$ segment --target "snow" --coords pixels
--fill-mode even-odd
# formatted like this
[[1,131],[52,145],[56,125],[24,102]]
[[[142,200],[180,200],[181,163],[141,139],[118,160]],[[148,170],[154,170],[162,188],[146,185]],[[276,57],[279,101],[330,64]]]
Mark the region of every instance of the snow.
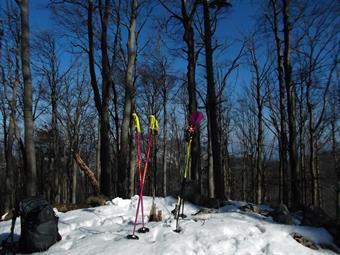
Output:
[[[138,200],[138,195],[129,199],[115,198],[104,206],[71,211],[66,213],[56,212],[59,219],[59,231],[63,238],[60,242],[54,245],[47,251],[39,254],[97,255],[114,254],[133,255],[137,254],[190,255],[220,255],[224,254],[251,255],[270,254],[274,255],[307,254],[336,254],[328,250],[313,250],[303,246],[297,242],[290,236],[290,232],[297,232],[317,243],[332,243],[332,238],[328,232],[322,228],[305,227],[296,225],[283,225],[275,223],[270,219],[255,213],[242,212],[238,208],[243,202],[233,202],[213,213],[201,213],[193,215],[201,208],[192,204],[185,203],[185,213],[188,217],[180,221],[181,233],[175,233],[176,222],[170,212],[174,208],[176,201],[173,197],[159,198],[154,199],[158,210],[162,210],[163,222],[150,222],[146,224],[150,231],[144,234],[137,233],[139,240],[130,240],[125,237],[132,233],[134,218]],[[0,222],[0,238],[4,239],[9,231],[11,222]],[[147,223],[152,201],[152,197],[144,197],[145,221]],[[20,221],[18,219],[15,230],[16,235],[20,235]]]

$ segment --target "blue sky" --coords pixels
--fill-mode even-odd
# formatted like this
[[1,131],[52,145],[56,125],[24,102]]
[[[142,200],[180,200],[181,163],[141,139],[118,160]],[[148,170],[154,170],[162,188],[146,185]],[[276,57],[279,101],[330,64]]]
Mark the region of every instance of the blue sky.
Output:
[[[256,8],[255,1],[251,0],[230,0],[233,5],[225,19],[220,22],[218,28],[216,35],[216,39],[220,42],[233,42],[232,45],[223,55],[219,54],[215,54],[214,57],[219,62],[226,62],[231,59],[237,54],[241,44],[240,39],[254,31],[254,16],[256,13]],[[47,6],[48,0],[33,0],[29,1],[31,33],[37,33],[41,30],[48,29],[54,31],[58,25],[53,19]],[[240,92],[239,88],[249,80],[249,73],[243,70],[245,68],[241,67],[238,73],[238,79],[235,81],[236,73],[229,82],[232,84],[239,84],[234,88]],[[185,71],[186,63],[182,60],[176,60],[173,69],[176,70],[181,70]],[[142,41],[151,36],[148,31],[152,32],[151,27],[145,27],[145,38],[143,34]],[[63,53],[63,59],[66,64],[73,57],[68,53]],[[198,68],[198,73],[203,70]]]
[[[225,22],[225,31],[230,35],[235,35],[246,32],[252,29],[253,24],[252,19],[256,9],[256,6],[253,0],[231,0],[233,5],[229,13],[228,19]],[[29,0],[30,13],[30,17],[31,25],[33,30],[38,29],[50,28],[53,23],[49,11],[46,6],[47,6],[48,0]]]

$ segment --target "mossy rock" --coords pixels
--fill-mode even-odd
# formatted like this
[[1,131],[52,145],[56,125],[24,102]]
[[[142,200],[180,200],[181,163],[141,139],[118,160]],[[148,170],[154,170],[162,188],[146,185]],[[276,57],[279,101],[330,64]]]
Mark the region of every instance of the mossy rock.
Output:
[[97,196],[91,196],[86,199],[86,204],[91,207],[101,206],[105,205],[106,201],[108,200],[105,196],[99,195]]

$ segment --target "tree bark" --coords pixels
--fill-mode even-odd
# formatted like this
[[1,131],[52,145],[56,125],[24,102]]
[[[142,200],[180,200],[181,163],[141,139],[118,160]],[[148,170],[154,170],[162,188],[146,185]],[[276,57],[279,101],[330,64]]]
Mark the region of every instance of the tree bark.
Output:
[[[197,112],[196,82],[195,80],[196,64],[196,57],[194,35],[194,30],[192,25],[193,19],[196,9],[197,3],[195,3],[191,10],[188,14],[186,1],[182,0],[181,2],[182,18],[182,22],[184,30],[183,40],[185,41],[187,48],[187,87],[189,99],[189,103],[188,107],[189,111],[189,115],[194,112]],[[191,159],[191,175],[193,180],[200,181],[200,167],[201,169],[200,154],[201,149],[200,146],[200,133],[198,129],[194,137],[192,142]]]
[[257,182],[257,203],[260,204],[262,203],[263,195],[263,189],[262,191],[263,185],[263,109],[262,107],[260,90],[258,84],[257,89],[257,94],[256,98],[258,110],[257,119],[257,137],[256,152],[256,156]]
[[109,197],[112,195],[111,160],[111,150],[109,132],[110,134],[109,115],[109,104],[110,88],[112,81],[110,70],[108,54],[107,35],[108,23],[108,19],[110,15],[110,0],[105,0],[104,14],[102,8],[101,0],[99,0],[99,6],[101,21],[101,43],[102,65],[102,95],[101,124],[100,126],[101,130],[101,134],[100,136],[101,140],[100,144],[101,148],[101,192],[105,195]]
[[109,123],[109,114],[108,110],[109,106],[109,91],[112,80],[109,65],[107,39],[107,34],[108,20],[110,12],[110,0],[105,0],[104,14],[102,8],[102,1],[99,1],[99,7],[101,26],[101,41],[102,79],[102,96],[100,96],[96,75],[95,68],[94,45],[93,16],[94,5],[92,0],[88,0],[88,18],[87,22],[88,34],[88,43],[89,67],[91,80],[91,84],[94,94],[95,105],[100,118],[100,145],[101,185],[100,184],[101,193],[109,197],[112,195],[111,160],[111,150],[109,132],[110,128]]
[[71,202],[72,204],[76,204],[77,200],[77,175],[78,167],[77,162],[74,158],[72,161],[72,185]]
[[21,21],[21,51],[22,69],[24,85],[24,115],[25,137],[25,157],[26,161],[25,164],[26,174],[25,189],[26,195],[32,196],[36,195],[37,191],[37,178],[36,159],[34,141],[33,137],[34,123],[32,113],[32,85],[30,65],[29,44],[29,30],[28,7],[28,0],[21,0],[16,2],[18,2],[20,7]]
[[339,161],[340,155],[337,141],[337,137],[336,135],[338,127],[337,124],[339,114],[340,106],[339,108],[340,98],[340,88],[338,85],[338,91],[336,91],[336,86],[334,89],[332,95],[331,108],[332,106],[331,129],[332,148],[333,164],[336,178],[335,189],[336,189],[335,194],[336,215],[337,219],[340,219],[340,166]]
[[288,121],[289,138],[288,145],[289,159],[289,163],[291,175],[291,207],[297,207],[301,202],[301,191],[299,186],[300,182],[299,177],[298,161],[297,146],[297,139],[296,118],[295,107],[296,109],[295,91],[292,79],[291,51],[291,47],[290,36],[291,32],[290,13],[290,0],[283,0],[283,7],[282,11],[283,17],[284,48],[284,58],[283,62],[284,68],[284,77],[287,99]]
[[98,135],[96,143],[96,175],[98,182],[101,183],[101,167],[100,154],[101,140],[100,135],[101,137],[100,128],[100,119],[98,119],[98,132],[97,130]]
[[132,104],[134,99],[134,83],[136,59],[136,30],[137,8],[137,0],[131,0],[131,11],[129,28],[128,35],[128,44],[127,42],[128,58],[127,67],[125,81],[125,92],[124,109],[122,125],[121,132],[121,139],[119,157],[118,182],[118,195],[123,197],[127,197],[128,177],[127,179],[128,168],[128,164],[127,160],[129,140],[129,129],[131,117],[132,108]]
[[319,199],[318,201],[319,194],[318,179],[319,177],[317,172],[316,159],[317,156],[316,151],[316,145],[317,147],[315,136],[314,115],[313,106],[311,105],[309,92],[310,94],[310,85],[307,85],[307,107],[309,115],[309,154],[310,158],[309,163],[309,168],[312,180],[312,185],[311,183],[312,191],[312,204],[315,206],[319,206]]
[[167,114],[167,90],[165,86],[163,89],[163,96],[162,94],[163,100],[163,195],[164,197],[167,196],[167,156],[168,152],[167,147],[167,123],[168,119]]
[[304,95],[304,90],[302,85],[300,88],[300,96],[299,113],[299,117],[300,121],[299,128],[300,132],[299,139],[299,150],[300,156],[299,154],[300,160],[299,165],[301,176],[301,188],[302,192],[301,196],[302,200],[302,204],[306,204],[307,202],[307,185],[306,174],[305,145],[304,141],[305,135],[305,123],[304,110],[303,103],[302,103]]
[[[255,152],[256,160],[256,203],[261,204],[264,196],[263,191],[263,141],[264,140],[263,135],[263,111],[264,97],[261,92],[262,83],[264,78],[263,75],[265,75],[265,70],[261,70],[257,58],[256,52],[256,48],[253,38],[249,43],[249,52],[251,60],[251,64],[253,69],[254,75],[253,85],[254,95],[256,103],[257,120],[256,141],[256,154]],[[266,66],[262,67],[266,69]]]
[[204,18],[204,36],[205,56],[206,66],[207,88],[207,104],[210,129],[209,137],[208,138],[211,142],[213,161],[213,165],[215,188],[215,192],[214,196],[217,198],[224,199],[225,189],[224,184],[224,180],[221,161],[220,154],[220,142],[218,137],[219,131],[219,124],[217,118],[217,105],[215,89],[214,75],[213,62],[212,37],[210,22],[209,4],[207,0],[203,0]]
[[[19,44],[16,48],[15,59],[15,72],[13,81],[11,82],[12,88],[12,96],[10,100],[10,107],[9,120],[8,131],[7,128],[7,115],[4,110],[3,118],[4,134],[4,146],[6,167],[5,188],[5,196],[4,207],[6,211],[13,207],[15,203],[15,199],[16,191],[13,189],[14,185],[14,178],[16,171],[16,165],[15,158],[13,154],[15,134],[17,128],[16,124],[17,92],[17,87],[19,80]],[[1,68],[3,85],[4,87],[3,92],[3,96],[4,102],[8,97],[7,92],[8,80],[13,80],[11,79],[6,80],[5,76],[5,72],[2,65]],[[10,57],[8,55],[8,66],[11,65],[10,61]]]
[[[213,155],[212,146],[213,148],[211,139],[208,139],[208,180],[208,194],[209,198],[213,198],[215,195],[215,189],[214,172]],[[208,137],[211,137],[211,131],[210,118],[208,115]],[[207,108],[207,112],[209,115],[209,111]]]
[[280,121],[280,128],[278,137],[279,149],[279,183],[280,181],[279,190],[279,202],[282,203],[288,204],[288,194],[286,180],[287,182],[287,142],[286,120],[285,97],[285,87],[283,77],[284,68],[283,64],[282,47],[282,42],[279,36],[278,19],[279,12],[276,5],[276,0],[271,0],[271,4],[273,12],[273,31],[275,39],[276,47],[277,63],[277,67],[279,87],[279,95]]
[[[132,197],[135,193],[135,175],[136,159],[135,161],[136,155],[136,148],[135,144],[134,139],[130,139],[130,144],[129,157],[130,159],[129,164],[130,162],[129,169],[129,176],[128,174],[129,182],[128,197]],[[134,129],[133,125],[130,125],[130,133],[132,134],[134,133]]]
[[247,173],[246,175],[247,169],[247,160],[246,160],[247,158],[246,153],[244,153],[242,161],[242,178],[241,176],[242,184],[242,199],[243,201],[247,201],[247,195],[246,191],[247,187]]

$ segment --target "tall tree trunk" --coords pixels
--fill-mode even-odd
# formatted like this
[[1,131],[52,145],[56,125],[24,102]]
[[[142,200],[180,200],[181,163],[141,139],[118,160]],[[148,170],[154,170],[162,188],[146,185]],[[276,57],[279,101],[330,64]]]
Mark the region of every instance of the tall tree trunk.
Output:
[[264,96],[261,94],[262,80],[260,69],[257,58],[256,51],[256,47],[254,42],[250,41],[249,51],[251,59],[254,76],[255,74],[253,83],[255,87],[254,89],[256,105],[257,119],[256,142],[256,187],[256,201],[259,205],[261,203],[264,196],[263,189],[263,174],[264,176],[263,169],[263,108]]
[[112,184],[111,179],[112,181],[111,172],[111,150],[109,134],[109,120],[108,105],[107,105],[102,108],[102,112],[100,130],[100,160],[101,172],[100,170],[101,175],[100,180],[101,178],[101,193],[109,197],[112,196]]
[[[192,26],[192,17],[189,17],[186,11],[186,7],[183,3],[186,1],[182,1],[182,5],[183,25],[185,29],[184,33],[183,38],[186,43],[187,47],[187,79],[188,85],[187,85],[189,100],[189,106],[188,104],[189,111],[189,115],[194,112],[197,112],[196,84],[195,78],[196,64],[196,58],[194,38],[194,30]],[[200,170],[201,166],[200,155],[201,148],[200,147],[200,134],[199,129],[194,137],[192,142],[191,159],[191,175],[194,180],[200,181]]]
[[57,97],[58,99],[57,90],[57,83],[55,75],[55,68],[53,68],[52,71],[52,77],[53,77],[50,85],[51,89],[51,101],[52,111],[51,128],[52,136],[51,155],[50,160],[51,158],[51,169],[54,176],[53,175],[54,181],[54,202],[59,203],[60,203],[60,194],[59,181],[60,183],[59,177],[60,173],[58,165],[59,158],[58,141],[58,135],[57,114]]
[[98,119],[98,129],[97,133],[98,135],[96,143],[96,175],[98,182],[101,183],[101,169],[100,152],[101,143],[100,134],[100,119]]
[[26,195],[32,196],[36,195],[37,191],[37,178],[36,159],[34,142],[33,137],[34,123],[32,113],[32,84],[30,67],[29,44],[29,31],[28,8],[28,0],[16,0],[19,4],[20,8],[21,20],[21,51],[22,69],[24,85],[24,115],[25,137],[25,157],[26,161],[25,164],[26,174],[25,191]]
[[[15,158],[13,153],[16,128],[16,110],[17,104],[16,100],[17,94],[17,85],[19,81],[19,49],[17,46],[15,57],[15,76],[12,83],[12,96],[10,102],[10,112],[8,130],[6,125],[7,121],[7,117],[5,113],[3,116],[4,130],[4,142],[5,158],[6,166],[5,189],[5,195],[4,208],[6,211],[13,207],[15,203],[15,197],[16,193],[14,189],[14,179],[16,168]],[[7,83],[4,71],[2,66],[2,78],[4,89],[3,96],[5,100],[8,98],[7,91]],[[8,56],[8,66],[10,66],[10,60]]]
[[336,215],[337,219],[340,219],[340,172],[339,155],[337,147],[336,134],[336,121],[337,123],[335,108],[335,103],[333,103],[333,111],[334,109],[331,123],[332,141],[332,147],[333,161],[334,169],[336,177],[336,198],[335,202],[336,206]]
[[109,93],[112,81],[109,62],[108,53],[107,37],[108,21],[110,14],[110,0],[105,0],[104,14],[102,8],[101,0],[99,0],[99,8],[101,20],[101,43],[102,65],[102,96],[101,123],[100,127],[101,129],[101,136],[100,134],[101,142],[100,141],[101,149],[101,191],[104,195],[108,196],[112,196],[111,159],[111,150],[110,139],[109,132],[110,134],[109,115]]
[[[212,143],[211,139],[208,139],[208,194],[209,198],[213,198],[215,193],[215,186],[214,177],[213,158]],[[210,117],[208,115],[208,137],[210,137],[211,129],[210,121]],[[209,114],[208,110],[207,108],[207,113]]]
[[167,196],[167,156],[168,152],[167,147],[167,109],[167,90],[164,86],[163,93],[163,137],[163,195],[164,197]]
[[305,133],[304,131],[305,127],[304,114],[304,110],[302,100],[304,96],[304,90],[302,85],[300,88],[300,94],[299,115],[300,123],[299,128],[300,132],[299,139],[299,146],[300,150],[299,151],[300,155],[300,160],[299,165],[301,176],[301,191],[302,189],[301,200],[302,204],[306,204],[307,202],[307,194],[306,179],[306,175],[305,148],[304,139]]
[[[258,105],[258,111],[257,122],[258,120],[257,129],[257,138],[256,151],[256,155],[257,159],[256,159],[257,179],[257,197],[256,201],[259,205],[260,204],[262,203],[263,193],[263,189],[262,191],[263,185],[263,135],[262,118],[263,120],[262,111],[262,106],[259,102]],[[259,95],[257,100],[261,100]],[[256,93],[260,93],[260,92],[258,87],[258,92]]]
[[[192,1],[190,10],[188,10],[188,1],[184,0],[181,0],[180,8],[182,13],[179,15],[175,14],[161,1],[162,6],[169,12],[173,15],[173,17],[181,22],[184,30],[183,39],[185,41],[186,45],[187,71],[187,87],[189,100],[188,107],[189,115],[194,112],[197,112],[196,82],[195,80],[196,64],[197,59],[195,49],[194,30],[193,25],[194,19],[199,1]],[[189,173],[189,178],[193,177],[192,178],[198,182],[201,182],[201,161],[200,156],[201,152],[200,139],[200,134],[199,129],[193,138],[191,150],[191,170]],[[203,186],[202,182],[200,186]]]
[[121,37],[121,21],[120,17],[121,5],[121,0],[119,0],[115,10],[115,21],[116,31],[114,39],[113,51],[111,63],[111,68],[110,72],[111,72],[112,85],[113,103],[114,115],[113,120],[114,118],[115,136],[116,136],[114,150],[115,150],[114,155],[116,155],[113,164],[114,172],[112,175],[112,182],[114,183],[113,190],[113,194],[117,194],[117,185],[118,181],[117,181],[119,161],[117,157],[117,154],[119,159],[120,144],[120,127],[119,112],[118,97],[117,86],[113,79],[115,73],[117,69],[117,59],[119,52],[121,49],[119,42]]
[[131,0],[131,11],[129,28],[128,35],[128,44],[127,42],[128,58],[125,85],[125,92],[124,109],[122,125],[121,132],[121,139],[119,157],[118,182],[118,195],[123,197],[127,197],[128,178],[127,177],[128,168],[127,155],[128,155],[129,135],[128,134],[131,117],[132,105],[134,98],[134,83],[136,59],[136,30],[137,8],[137,0]]
[[210,131],[208,139],[212,140],[211,141],[214,173],[215,191],[215,197],[222,199],[224,199],[225,190],[223,173],[221,164],[220,151],[220,143],[218,135],[219,133],[219,125],[217,117],[217,102],[215,88],[213,62],[212,37],[210,22],[209,4],[207,0],[203,0],[204,18],[204,35],[205,53],[206,66],[207,88],[207,105],[209,114],[208,115],[209,119]]
[[247,185],[247,176],[246,174],[247,170],[247,166],[246,153],[244,153],[242,161],[243,162],[242,167],[242,199],[243,201],[247,201],[247,195],[246,191]]
[[310,153],[309,167],[312,180],[312,185],[311,183],[312,191],[312,204],[315,206],[319,206],[318,199],[319,195],[318,178],[316,162],[316,156],[317,158],[316,151],[316,147],[317,145],[315,140],[314,119],[314,113],[312,107],[312,106],[309,101],[309,95],[307,95],[307,102],[310,121],[309,119],[309,150],[310,148],[309,155]]
[[288,145],[289,159],[289,163],[291,175],[291,207],[297,207],[301,202],[301,193],[299,185],[299,172],[298,165],[297,142],[296,115],[295,110],[296,104],[295,95],[295,91],[292,79],[291,51],[290,32],[291,34],[290,11],[290,0],[283,0],[283,22],[284,44],[284,78],[287,97],[288,120],[289,138]]
[[338,146],[336,133],[338,128],[337,124],[339,113],[338,111],[340,108],[338,103],[340,102],[340,87],[338,87],[339,91],[337,92],[335,87],[333,91],[331,106],[332,106],[331,130],[332,147],[333,165],[335,173],[336,178],[335,187],[335,195],[336,215],[337,219],[340,219],[340,169],[339,158],[340,158]]
[[77,163],[75,159],[71,158],[72,166],[72,193],[71,202],[72,204],[76,204],[77,200],[77,177],[78,167]]
[[300,163],[301,179],[302,197],[302,203],[305,204],[307,203],[307,185],[306,174],[305,157],[305,145],[300,137]]
[[[7,126],[7,113],[6,109],[4,105],[1,106],[3,106],[2,113],[2,124],[3,128],[4,146],[5,161],[6,165],[5,178],[5,184],[3,193],[4,195],[2,200],[1,198],[1,203],[3,204],[0,208],[0,210],[9,211],[11,207],[12,203],[10,194],[13,194],[12,189],[12,178],[13,164],[12,166],[13,160],[12,162],[13,155],[12,151],[14,138],[11,139],[9,133],[10,133],[12,129],[11,125],[10,124],[8,129]],[[7,92],[7,83],[5,80],[5,76],[3,67],[1,65],[2,72],[3,92],[2,96],[2,99],[5,103],[5,101],[8,97]]]
[[279,151],[279,183],[280,181],[279,190],[279,202],[282,203],[288,204],[287,177],[287,143],[286,120],[285,97],[285,90],[283,76],[283,71],[284,67],[283,64],[282,47],[282,43],[279,35],[278,20],[279,12],[276,5],[276,0],[271,0],[271,4],[273,12],[273,31],[275,39],[276,47],[277,63],[277,67],[279,87],[279,93],[280,125],[280,130],[278,135]]
[[[130,159],[129,164],[130,162],[129,169],[129,177],[128,175],[129,180],[128,184],[129,186],[128,193],[128,197],[132,197],[135,193],[135,175],[136,159],[135,161],[136,155],[136,148],[135,144],[134,139],[130,139],[130,144],[129,157]],[[134,129],[133,125],[130,125],[130,133],[132,134],[134,133]]]
[[109,92],[112,81],[109,64],[107,40],[107,34],[108,20],[110,12],[110,0],[105,0],[104,15],[102,8],[102,1],[99,1],[99,8],[101,24],[101,35],[102,71],[102,98],[100,95],[96,75],[95,68],[94,45],[93,12],[94,8],[93,1],[88,0],[88,18],[87,22],[88,34],[88,44],[89,49],[88,53],[89,59],[89,67],[91,80],[91,84],[94,94],[95,105],[100,118],[100,148],[101,182],[100,189],[101,193],[109,197],[112,195],[111,168],[111,150],[109,132],[110,128],[109,123],[109,114],[108,110],[109,106]]

